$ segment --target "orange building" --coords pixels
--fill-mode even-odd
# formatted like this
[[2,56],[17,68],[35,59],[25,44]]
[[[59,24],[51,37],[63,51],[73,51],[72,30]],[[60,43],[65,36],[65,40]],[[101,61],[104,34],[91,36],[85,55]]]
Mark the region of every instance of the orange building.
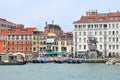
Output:
[[[17,26],[16,28],[12,28],[12,29],[7,30],[6,35],[7,35],[7,37],[6,40],[2,40],[3,42],[0,42],[0,44],[1,45],[0,48],[3,48],[3,49],[0,49],[0,52],[15,53],[15,52],[22,52],[22,53],[32,53],[32,43],[31,40],[32,40],[32,33],[33,33],[33,31],[36,31],[37,30],[36,28],[32,27],[31,28],[24,28],[24,25],[21,25],[21,24],[18,25]],[[1,35],[3,34],[3,31],[0,32]],[[3,42],[5,42],[5,45],[2,46],[2,44],[4,44]],[[5,48],[3,46],[5,46]]]
[[7,39],[8,29],[2,29],[0,32],[0,53],[5,52],[6,52],[6,47]]

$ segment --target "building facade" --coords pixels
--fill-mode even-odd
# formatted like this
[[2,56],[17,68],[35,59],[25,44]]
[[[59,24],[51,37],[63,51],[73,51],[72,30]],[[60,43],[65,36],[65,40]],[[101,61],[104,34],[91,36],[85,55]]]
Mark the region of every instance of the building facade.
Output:
[[80,20],[78,20],[73,23],[74,27],[73,35],[74,47],[74,53],[78,54],[82,53],[86,53],[89,49],[88,47],[89,39],[87,38],[91,37],[95,38],[97,41],[97,50],[102,53],[103,56],[107,56],[111,57],[118,56],[120,55],[120,13],[119,11],[115,12],[105,13],[99,13],[95,10],[91,11],[87,11],[85,16],[81,16]]
[[0,35],[0,37],[2,37],[0,41],[1,41],[1,48],[2,48],[4,49],[0,51],[2,52],[10,53],[21,52],[27,54],[28,53],[32,53],[32,35],[33,31],[36,31],[37,29],[33,27],[29,28],[24,28],[24,25],[17,25],[17,27],[15,28],[9,29],[5,29],[1,30]]
[[3,29],[11,29],[16,27],[16,24],[6,20],[7,19],[4,19],[0,18],[0,30]]
[[72,53],[73,51],[73,34],[71,33],[64,33],[58,25],[50,24],[48,24],[44,29],[44,31],[37,31],[33,33],[33,41],[32,39],[33,47],[32,45],[33,49],[33,53],[34,52],[42,53],[51,51],[54,52],[61,52]]

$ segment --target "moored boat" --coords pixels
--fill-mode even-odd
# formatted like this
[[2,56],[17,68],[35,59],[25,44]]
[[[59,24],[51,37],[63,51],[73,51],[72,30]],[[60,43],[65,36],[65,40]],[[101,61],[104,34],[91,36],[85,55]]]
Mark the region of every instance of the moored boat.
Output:
[[24,53],[14,53],[12,54],[0,54],[0,65],[22,65],[26,64],[26,61],[23,59],[25,58]]

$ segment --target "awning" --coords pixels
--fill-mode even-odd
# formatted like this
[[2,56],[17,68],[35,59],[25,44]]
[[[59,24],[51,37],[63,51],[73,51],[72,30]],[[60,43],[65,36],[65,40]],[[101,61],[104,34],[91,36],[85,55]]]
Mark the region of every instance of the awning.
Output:
[[64,52],[46,52],[47,55],[55,55],[56,53],[56,55],[60,54],[64,54]]

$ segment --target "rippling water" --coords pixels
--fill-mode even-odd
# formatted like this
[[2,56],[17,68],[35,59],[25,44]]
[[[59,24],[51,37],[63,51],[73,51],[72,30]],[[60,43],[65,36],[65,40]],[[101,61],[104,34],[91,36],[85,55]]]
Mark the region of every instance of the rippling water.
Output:
[[0,69],[0,80],[120,80],[120,65],[113,65],[97,64],[56,64],[52,63],[42,64],[34,64],[30,63],[32,64],[21,65],[7,66],[2,66],[1,64]]

